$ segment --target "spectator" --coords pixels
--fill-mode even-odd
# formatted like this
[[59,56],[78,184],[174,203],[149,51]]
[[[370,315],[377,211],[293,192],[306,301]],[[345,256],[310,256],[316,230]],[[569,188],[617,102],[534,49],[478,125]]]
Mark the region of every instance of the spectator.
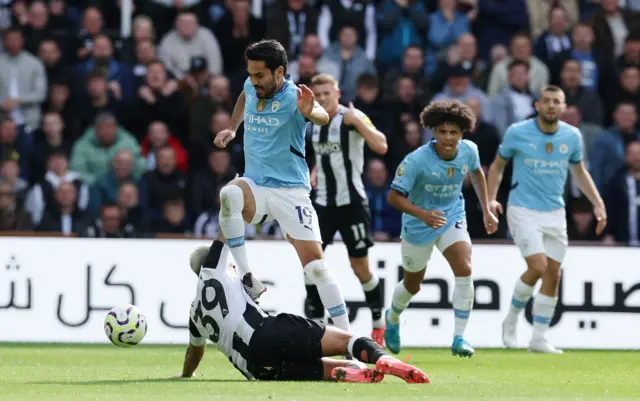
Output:
[[76,207],[83,211],[87,209],[89,201],[89,187],[81,181],[80,175],[68,169],[68,163],[67,154],[60,152],[52,152],[47,159],[47,171],[44,176],[38,183],[33,186],[26,199],[25,204],[25,209],[30,213],[34,227],[40,224],[45,211],[55,212],[55,200],[54,195],[57,188],[60,184],[67,182],[73,184],[78,195]]
[[119,121],[126,122],[128,116],[127,111],[129,106],[117,96],[117,89],[116,85],[110,85],[105,77],[102,73],[96,71],[88,74],[86,81],[86,89],[83,94],[83,100],[76,108],[77,129],[81,132],[86,131],[94,122],[98,114],[105,112],[109,112],[115,115]]
[[448,49],[446,60],[441,60],[438,64],[429,84],[432,91],[436,93],[440,92],[446,84],[449,70],[458,65],[471,72],[470,74],[473,85],[481,89],[486,88],[488,77],[487,63],[481,60],[477,56],[477,40],[471,33],[461,34],[456,44]]
[[398,79],[402,76],[407,76],[413,79],[417,91],[416,96],[422,99],[427,99],[431,97],[429,86],[429,79],[425,72],[424,60],[425,60],[423,49],[419,46],[411,45],[406,48],[402,59],[402,63],[400,67],[391,70],[385,74],[385,79],[383,89],[384,96],[386,101],[392,100],[394,93],[393,88],[395,88]]
[[186,212],[184,201],[180,195],[176,194],[169,194],[166,200],[162,206],[162,218],[155,220],[152,231],[159,234],[190,234],[193,230],[189,222],[189,218]]
[[11,184],[4,182],[0,182],[0,232],[13,231],[31,231],[32,227],[31,222],[31,218],[27,212],[23,209],[17,199],[15,191]]
[[319,73],[316,64],[316,60],[310,56],[306,55],[301,55],[299,59],[299,63],[298,80],[293,82],[297,85],[305,85],[310,86],[312,78]]
[[75,77],[75,71],[62,58],[62,54],[59,46],[57,42],[49,39],[44,39],[39,45],[37,53],[38,58],[43,62],[45,69],[47,82],[50,84],[57,82],[63,82],[69,84],[73,84]]
[[117,203],[122,215],[122,224],[124,227],[125,231],[136,233],[136,236],[140,237],[149,234],[149,218],[147,214],[140,204],[139,193],[138,187],[132,182],[125,182],[120,185],[120,188],[118,194]]
[[434,72],[439,61],[446,60],[448,47],[454,44],[458,41],[460,36],[470,31],[469,22],[466,16],[456,10],[456,0],[438,0],[438,11],[434,12],[429,15],[429,28],[427,36],[428,42],[426,56],[426,73],[430,75]]
[[96,35],[93,40],[93,44],[90,57],[78,67],[78,71],[82,76],[86,76],[91,73],[100,74],[107,80],[109,88],[115,98],[119,100],[127,100],[131,99],[133,95],[134,85],[133,73],[131,67],[114,59],[113,54],[113,46],[111,41],[106,35]]
[[206,58],[210,73],[221,74],[223,71],[223,62],[222,55],[218,40],[209,30],[200,26],[196,15],[191,12],[182,12],[176,19],[175,29],[169,32],[162,40],[159,47],[159,54],[161,59],[165,64],[168,70],[180,80],[189,69],[191,57],[202,56]]
[[217,197],[220,189],[234,178],[236,172],[233,167],[231,161],[231,156],[228,151],[215,148],[210,152],[208,159],[208,168],[196,172],[191,191],[191,210],[194,216],[199,216],[208,211],[217,212],[217,208],[212,207],[218,203]]
[[625,41],[623,53],[618,59],[616,63],[617,69],[620,70],[628,66],[634,66],[640,68],[640,36],[633,36],[629,35]]
[[29,53],[23,50],[24,40],[22,33],[18,29],[10,28],[3,33],[5,53],[0,54],[0,108],[11,116],[20,131],[29,132],[40,127],[40,104],[45,101],[47,84],[45,68],[41,61]]
[[[571,41],[567,32],[568,24],[566,10],[559,6],[554,6],[549,12],[549,29],[539,36],[534,36],[535,40],[535,56],[548,66],[555,58],[570,52],[572,47]],[[543,0],[539,3],[545,3]]]
[[570,202],[568,205],[569,212],[567,216],[568,222],[568,236],[570,241],[597,241],[601,239],[595,232],[597,224],[593,212],[593,207],[588,199],[588,198],[582,196]]
[[209,84],[214,75],[209,72],[206,58],[199,56],[191,58],[189,73],[188,72],[183,79],[178,82],[178,88],[183,97],[189,105],[193,104],[197,99],[209,97]]
[[621,103],[616,108],[614,115],[614,126],[597,137],[589,152],[590,160],[590,171],[594,181],[598,188],[602,191],[607,182],[611,180],[616,172],[624,165],[625,149],[629,143],[636,140],[640,140],[640,132],[636,127],[638,117],[635,105],[630,103]]
[[152,21],[147,15],[138,15],[133,19],[132,26],[132,37],[128,38],[124,41],[123,48],[121,52],[121,60],[134,67],[134,76],[143,76],[147,71],[136,71],[136,63],[140,62],[140,54],[138,48],[141,43],[146,43],[152,46],[154,55],[152,59],[156,59],[155,54],[156,32]]
[[585,153],[584,158],[587,162],[590,158],[590,153],[593,148],[593,144],[598,136],[603,132],[601,126],[583,120],[581,110],[575,105],[568,105],[561,117],[562,120],[567,123],[579,128],[582,135],[583,144]]
[[561,87],[565,93],[567,105],[576,105],[579,109],[586,122],[602,125],[604,120],[603,115],[603,104],[597,93],[593,89],[582,87],[582,76],[581,63],[573,59],[569,59],[564,62],[560,77]]
[[179,195],[183,200],[186,194],[186,179],[185,175],[176,169],[176,160],[175,153],[171,147],[164,147],[157,152],[157,161],[155,170],[146,173],[143,180],[148,196],[148,206],[151,212],[159,214],[162,212],[162,208],[169,195]]
[[549,29],[553,31],[553,12],[557,9],[562,10],[564,14],[563,18],[565,26],[572,26],[578,21],[579,13],[578,0],[527,0],[527,6],[529,19],[530,33],[532,37],[537,38]]
[[[408,121],[413,120],[417,120],[422,109],[420,103],[415,94],[416,91],[414,81],[409,77],[403,76],[397,80],[394,99],[392,102],[387,103],[385,109],[389,116],[391,129],[397,129],[397,127],[401,127]],[[398,135],[397,131],[391,135]]]
[[488,89],[489,96],[493,97],[503,89],[508,86],[508,66],[512,60],[526,61],[529,65],[529,89],[531,93],[538,93],[543,86],[549,83],[550,76],[549,69],[541,61],[531,54],[532,50],[531,39],[525,34],[518,34],[511,39],[510,50],[511,55],[495,65],[490,75]]
[[375,73],[375,69],[373,63],[367,57],[364,51],[358,44],[358,33],[353,27],[345,26],[340,31],[339,40],[328,47],[326,51],[327,57],[341,66],[339,86],[341,90],[341,101],[346,102],[354,100],[356,96],[356,84],[360,75],[364,73]]
[[318,21],[318,33],[322,46],[326,49],[333,43],[340,40],[341,32],[345,26],[351,26],[356,32],[356,38],[358,47],[364,49],[367,58],[371,61],[375,60],[377,47],[377,32],[375,10],[374,4],[368,0],[326,0],[321,8],[320,15]]
[[187,126],[185,118],[188,112],[186,101],[181,93],[177,90],[178,86],[176,82],[167,80],[167,73],[164,64],[158,60],[148,65],[146,77],[146,85],[139,87],[133,106],[135,113],[131,119],[130,130],[141,141],[152,121],[162,121],[167,125],[170,131],[177,135],[180,140],[186,141],[188,137]]
[[517,60],[513,60],[508,67],[508,76],[509,86],[503,89],[496,96],[491,99],[491,111],[494,124],[497,129],[500,136],[504,136],[508,127],[512,124],[527,119],[536,112],[533,106],[535,99],[528,89],[529,73],[529,65],[525,62]]
[[149,126],[148,132],[141,146],[142,152],[147,161],[147,170],[154,170],[156,166],[157,153],[164,147],[170,147],[174,152],[176,159],[176,168],[181,172],[186,173],[188,166],[188,156],[186,151],[175,136],[171,135],[166,125],[160,121],[154,121]]
[[0,164],[0,181],[11,185],[16,195],[19,202],[23,202],[28,185],[27,181],[20,177],[20,165],[14,160],[10,159],[6,160]]
[[79,210],[76,206],[77,202],[77,193],[76,188],[72,183],[66,182],[60,184],[56,189],[55,194],[56,206],[51,212],[46,210],[38,228],[39,231],[54,233],[60,233],[66,236],[74,234],[81,236],[87,236],[92,222],[92,220],[88,212]]
[[384,0],[379,8],[377,15],[377,20],[379,29],[380,45],[377,54],[376,61],[382,65],[382,70],[387,71],[394,68],[398,68],[409,46],[414,46],[422,50],[424,44],[429,25],[429,17],[425,8],[424,2],[420,1],[400,0]]
[[152,20],[156,23],[159,36],[163,35],[171,29],[172,21],[184,13],[188,13],[196,16],[203,5],[201,0],[185,0],[181,1],[169,0],[147,0],[142,4],[143,8],[143,14],[150,16]]
[[116,202],[120,186],[125,182],[136,181],[140,177],[134,173],[134,157],[131,151],[127,149],[120,149],[114,156],[111,162],[111,169],[95,181],[91,187],[90,202],[90,210],[93,216],[98,216],[100,210],[103,205],[107,203],[112,203]]
[[95,220],[94,225],[88,229],[88,237],[99,238],[131,238],[135,237],[132,226],[123,224],[123,218],[122,211],[117,204],[107,203],[102,206],[100,210],[100,214],[99,218]]
[[[357,96],[354,102],[354,106],[368,116],[376,127],[382,132],[388,132],[389,126],[387,115],[383,110],[384,106],[381,99],[378,77],[374,74],[367,73],[360,75],[357,84]],[[395,90],[395,86],[389,89],[393,92]]]
[[387,203],[386,200],[389,190],[389,175],[385,164],[379,159],[371,159],[367,164],[366,171],[367,197],[371,212],[371,230],[374,240],[381,242],[399,238],[401,229],[401,213]]
[[[136,93],[139,88],[145,84],[147,69],[149,64],[157,60],[156,47],[152,41],[146,40],[136,41],[135,48],[135,60],[133,61],[134,89]],[[169,77],[173,78],[172,74],[168,72]]]
[[529,25],[529,22],[525,0],[478,0],[478,5],[477,30],[478,46],[480,58],[485,60],[489,59],[491,49],[496,45],[508,45],[514,35],[527,29]]
[[422,146],[424,134],[421,125],[415,120],[412,119],[407,121],[403,124],[403,130],[401,138],[391,142],[388,154],[386,156],[387,164],[390,168],[390,170],[395,171],[406,155]]
[[482,104],[479,99],[472,97],[465,102],[474,112],[477,119],[477,123],[472,131],[464,133],[464,138],[474,142],[478,147],[480,159],[480,164],[486,174],[490,165],[494,159],[501,141],[501,136],[495,126],[487,122],[482,115]]
[[606,183],[603,194],[610,220],[606,230],[608,238],[618,243],[634,246],[640,246],[640,141],[631,141],[627,147],[624,165],[620,165],[610,181]]
[[12,160],[18,163],[21,172],[20,176],[27,181],[29,176],[28,173],[30,153],[31,153],[31,139],[30,134],[18,133],[18,129],[15,122],[9,118],[0,119],[0,162]]
[[339,80],[340,78],[340,66],[335,62],[329,59],[324,53],[318,35],[313,34],[306,35],[301,48],[301,53],[297,60],[290,60],[288,67],[288,72],[294,82],[297,82],[299,78],[299,67],[300,59],[304,56],[308,56],[314,59],[316,63],[316,68],[319,73],[327,73]]
[[49,23],[49,12],[46,5],[43,1],[37,0],[32,2],[29,8],[27,23],[22,28],[25,38],[25,42],[24,49],[32,54],[36,54],[41,42],[49,39],[53,39],[53,31]]
[[623,53],[625,40],[627,35],[636,36],[640,34],[640,15],[636,12],[620,8],[618,0],[600,0],[600,7],[596,12],[590,22],[594,29],[596,41],[596,47],[602,50],[609,60],[620,57]]
[[90,57],[94,44],[93,42],[96,36],[103,34],[103,17],[101,12],[97,7],[90,6],[85,9],[82,18],[82,25],[78,34],[75,38],[75,48],[73,51],[76,61],[83,62]]
[[289,59],[296,59],[298,55],[304,37],[309,34],[316,34],[318,31],[318,11],[306,3],[306,0],[275,0],[273,3],[267,6],[266,15],[266,32],[265,37],[277,40],[281,43],[287,52]]
[[47,161],[50,155],[55,152],[62,153],[68,157],[71,150],[71,142],[64,133],[65,126],[61,116],[57,113],[53,112],[46,112],[43,117],[43,122],[41,130],[35,133],[35,141],[34,148],[30,156],[29,169],[29,182],[33,183],[42,179],[47,171]]
[[621,103],[631,103],[635,105],[636,110],[640,110],[640,69],[634,66],[630,66],[623,69],[619,77],[619,82],[616,89],[612,92],[612,96],[606,103],[605,111],[608,117],[605,121],[610,122],[610,117],[613,113],[613,105]]
[[113,156],[122,149],[128,149],[132,153],[134,161],[134,175],[138,176],[144,171],[146,163],[140,152],[140,148],[134,137],[118,125],[116,118],[111,113],[100,113],[96,119],[95,126],[87,130],[72,148],[71,165],[72,170],[80,173],[84,182],[90,185],[99,177],[107,173]]
[[450,69],[446,85],[441,93],[435,95],[432,100],[435,101],[447,99],[456,99],[463,102],[472,97],[479,99],[482,105],[483,113],[483,118],[488,121],[492,121],[491,108],[491,103],[485,93],[471,84],[471,71],[464,68],[461,64]]
[[75,111],[73,109],[73,101],[71,98],[71,91],[68,83],[60,81],[56,82],[53,82],[49,89],[49,95],[46,102],[42,107],[43,111],[50,112],[55,112],[61,115],[62,118],[70,136],[70,139],[76,139],[81,132],[77,128]]

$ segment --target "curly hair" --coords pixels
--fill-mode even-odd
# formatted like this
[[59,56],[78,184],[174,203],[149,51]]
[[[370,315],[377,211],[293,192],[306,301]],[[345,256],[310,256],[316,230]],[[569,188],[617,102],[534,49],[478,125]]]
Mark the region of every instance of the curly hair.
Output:
[[420,114],[420,120],[423,127],[433,129],[443,124],[448,123],[456,125],[463,133],[468,132],[474,129],[476,122],[476,118],[475,114],[471,108],[458,100],[442,100],[433,102],[426,107]]

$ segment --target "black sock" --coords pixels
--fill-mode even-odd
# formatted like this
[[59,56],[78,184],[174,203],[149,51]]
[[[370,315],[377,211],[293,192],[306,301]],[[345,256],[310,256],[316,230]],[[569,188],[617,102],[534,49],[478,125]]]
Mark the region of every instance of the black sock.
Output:
[[224,246],[223,242],[216,240],[215,239],[210,247],[209,252],[203,263],[203,267],[214,269],[216,268],[219,262],[222,251]]
[[365,297],[367,305],[371,310],[373,320],[379,320],[382,315],[382,310],[384,302],[384,296],[382,288],[379,282],[376,287],[369,291],[365,291]]
[[[365,363],[374,364],[382,357],[387,355],[383,348],[370,338],[366,337],[360,337],[354,342],[352,350],[352,355],[357,359]],[[365,355],[363,355],[363,351],[365,351]],[[367,358],[365,360],[363,356]]]
[[317,287],[314,285],[306,285],[307,297],[304,306],[305,316],[310,319],[322,319],[325,315],[325,308],[321,300]]

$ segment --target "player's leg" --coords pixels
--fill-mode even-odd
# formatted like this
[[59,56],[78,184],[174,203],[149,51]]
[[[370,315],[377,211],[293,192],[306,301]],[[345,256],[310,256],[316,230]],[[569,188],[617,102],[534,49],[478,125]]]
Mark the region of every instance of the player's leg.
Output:
[[[313,320],[325,322],[325,309],[321,299],[317,288],[309,277],[305,273],[304,277],[307,296],[305,300],[304,308],[305,316]],[[337,231],[336,216],[332,213],[332,209],[317,205],[313,205],[317,215],[321,234],[322,244],[322,249],[323,253],[327,246],[331,244]]]
[[304,273],[317,288],[323,304],[336,326],[348,331],[350,328],[346,305],[340,289],[336,280],[324,263],[320,231],[316,212],[312,205],[307,192],[303,189],[280,189],[269,189],[268,205],[270,211],[279,224],[289,241],[295,248],[303,267]]
[[396,354],[400,352],[401,347],[400,334],[399,330],[400,326],[399,318],[401,314],[408,306],[411,300],[420,290],[422,281],[424,277],[427,264],[431,256],[434,245],[434,242],[421,246],[402,241],[401,246],[404,278],[397,284],[394,290],[391,306],[386,312],[385,317],[386,328],[385,329],[385,342],[387,347],[391,352]]
[[370,269],[368,257],[368,249],[373,246],[373,239],[370,233],[370,219],[367,205],[353,205],[341,208],[343,212],[338,223],[339,231],[347,249],[351,266],[354,272],[361,284],[364,292],[367,305],[370,308],[372,316],[372,338],[382,346],[384,346],[384,325],[382,317],[383,297],[383,290],[380,285],[378,276]]
[[[347,353],[351,355],[356,359],[366,364],[375,364],[377,371],[383,374],[390,374],[401,378],[407,382],[412,383],[429,383],[429,379],[426,374],[414,366],[405,363],[387,354],[382,347],[369,337],[359,337],[334,327],[327,327],[321,341],[323,356],[332,356],[343,355]],[[352,377],[356,378],[361,377],[363,373],[356,370],[349,373],[348,368],[338,367],[332,373],[332,377]]]
[[455,284],[452,301],[454,312],[454,336],[451,348],[452,354],[463,357],[471,357],[475,351],[471,346],[464,338],[464,334],[469,318],[474,301],[474,288],[472,276],[471,260],[472,250],[471,241],[464,220],[452,226],[441,235],[436,244],[449,264],[455,276]]
[[504,345],[508,348],[517,348],[517,321],[521,313],[532,296],[535,285],[545,272],[547,265],[547,260],[544,249],[543,236],[539,224],[539,220],[532,211],[521,207],[510,206],[507,210],[508,225],[515,244],[519,249],[526,262],[527,269],[515,283],[509,310],[502,327],[502,337]]

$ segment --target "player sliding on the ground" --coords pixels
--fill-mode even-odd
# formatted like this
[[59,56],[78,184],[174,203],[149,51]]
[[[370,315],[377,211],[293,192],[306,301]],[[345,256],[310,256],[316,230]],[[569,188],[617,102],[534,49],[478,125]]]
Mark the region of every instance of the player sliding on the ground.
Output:
[[386,325],[385,340],[390,352],[397,353],[401,350],[399,317],[420,288],[434,246],[438,248],[450,265],[455,276],[455,284],[452,301],[455,317],[454,337],[451,350],[454,355],[471,357],[475,351],[463,337],[474,300],[474,289],[471,273],[471,258],[472,250],[470,238],[466,228],[465,202],[461,193],[465,176],[470,173],[470,179],[483,209],[485,230],[490,234],[496,233],[498,221],[489,209],[486,181],[480,165],[477,146],[473,142],[462,139],[463,133],[472,130],[476,121],[473,111],[460,101],[435,101],[425,108],[420,116],[422,125],[433,130],[434,139],[408,155],[398,167],[388,198],[388,203],[403,212],[401,249],[404,272],[404,280],[397,284],[390,307],[386,313]]
[[[199,275],[195,298],[192,304],[189,323],[190,339],[186,354],[181,377],[187,378],[192,377],[204,355],[207,339],[211,341],[248,380],[309,381],[330,380],[348,382],[380,382],[386,374],[397,376],[410,383],[428,383],[429,379],[421,370],[385,354],[384,350],[371,338],[355,336],[338,328],[330,327],[299,316],[283,313],[276,316],[269,316],[253,301],[244,289],[240,277],[228,259],[229,250],[222,242],[215,240],[210,248],[202,247],[194,251],[190,258],[191,269]],[[330,359],[326,357],[350,354],[363,363],[376,364],[373,369],[355,361]]]
[[345,303],[337,282],[324,263],[317,215],[309,196],[311,190],[309,169],[304,156],[305,144],[305,118],[318,125],[326,125],[330,119],[327,113],[315,100],[312,91],[304,85],[296,86],[286,74],[288,61],[286,52],[282,45],[274,40],[264,40],[249,46],[246,51],[249,78],[245,81],[244,88],[236,103],[229,128],[218,133],[214,141],[215,145],[223,148],[233,139],[240,124],[244,121],[244,140],[245,172],[244,177],[232,181],[221,190],[220,228],[236,261],[246,289],[255,301],[265,290],[265,286],[251,274],[245,244],[245,223],[258,224],[275,219],[288,240],[294,247],[303,266],[304,273],[317,288],[322,302],[336,326],[349,331],[349,322]]
[[564,353],[547,342],[545,334],[550,325],[558,299],[558,286],[561,272],[560,267],[565,255],[568,244],[567,227],[563,195],[570,165],[577,184],[593,205],[597,222],[596,233],[600,234],[606,226],[607,217],[604,204],[583,161],[582,136],[579,129],[559,120],[566,107],[564,92],[557,86],[548,85],[542,88],[540,98],[535,104],[539,116],[509,126],[488,175],[488,182],[491,211],[502,214],[503,210],[496,198],[506,164],[510,159],[514,161],[512,184],[507,206],[507,220],[510,232],[527,264],[527,269],[516,283],[509,312],[503,324],[503,342],[507,348],[516,348],[516,327],[519,314],[532,296],[533,290],[538,280],[542,278],[542,284],[533,304],[533,334],[529,344],[529,351],[557,354]]

